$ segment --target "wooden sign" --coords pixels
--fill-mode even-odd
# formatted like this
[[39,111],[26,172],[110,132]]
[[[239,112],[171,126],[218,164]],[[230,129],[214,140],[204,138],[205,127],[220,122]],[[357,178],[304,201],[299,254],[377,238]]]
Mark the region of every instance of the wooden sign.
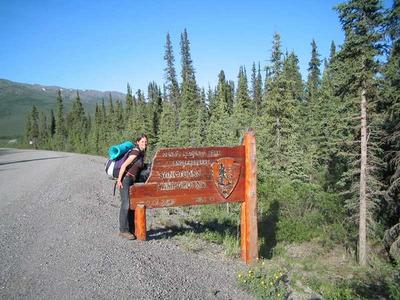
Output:
[[151,173],[146,183],[135,184],[130,191],[130,207],[135,210],[135,233],[138,239],[146,240],[146,208],[156,208],[177,206],[215,204],[227,202],[242,202],[241,217],[241,229],[242,259],[249,263],[258,258],[257,231],[256,194],[256,173],[255,138],[253,132],[249,132],[245,134],[243,145],[228,147],[180,148],[161,149],[157,152],[153,160]]
[[180,148],[162,149],[157,152],[153,160],[151,173],[149,178],[145,184],[136,184],[131,192],[131,208],[141,204],[149,208],[192,205],[199,205],[228,202],[239,202],[244,201],[245,170],[244,161],[244,146],[239,146],[235,147]]

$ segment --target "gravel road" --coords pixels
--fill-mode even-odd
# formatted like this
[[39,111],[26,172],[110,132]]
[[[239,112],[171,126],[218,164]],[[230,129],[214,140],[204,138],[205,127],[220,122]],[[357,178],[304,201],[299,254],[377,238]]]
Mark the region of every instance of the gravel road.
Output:
[[[250,295],[238,287],[235,278],[238,271],[244,269],[245,265],[239,260],[225,258],[220,254],[196,253],[185,250],[175,239],[154,234],[149,236],[146,242],[123,240],[117,236],[119,208],[114,204],[120,201],[112,196],[112,182],[107,179],[103,169],[105,159],[101,157],[58,152],[8,149],[0,149],[0,299],[74,299],[78,298],[117,299],[253,299]],[[153,222],[148,219],[148,227]]]

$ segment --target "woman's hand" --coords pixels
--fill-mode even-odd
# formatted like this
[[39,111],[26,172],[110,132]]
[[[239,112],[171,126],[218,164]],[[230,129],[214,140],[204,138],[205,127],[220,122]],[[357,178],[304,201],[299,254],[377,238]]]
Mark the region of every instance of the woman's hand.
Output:
[[124,188],[123,187],[122,183],[119,179],[117,182],[117,187],[120,189]]
[[127,159],[122,165],[120,169],[119,175],[117,181],[117,186],[120,190],[121,189],[123,188],[122,179],[126,169],[128,165],[130,165],[136,157],[136,155],[129,155]]

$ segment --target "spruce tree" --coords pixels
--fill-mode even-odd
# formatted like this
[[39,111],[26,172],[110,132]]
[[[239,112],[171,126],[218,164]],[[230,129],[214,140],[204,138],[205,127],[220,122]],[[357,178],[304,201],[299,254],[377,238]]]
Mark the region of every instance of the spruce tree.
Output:
[[321,80],[320,76],[321,74],[320,69],[321,61],[319,57],[320,56],[317,50],[317,45],[314,39],[313,38],[311,45],[312,48],[311,53],[311,58],[309,64],[308,70],[307,89],[307,97],[309,102],[310,102],[317,96],[317,92],[318,92]]
[[252,102],[253,102],[252,106],[252,110],[255,115],[258,116],[261,114],[262,96],[262,78],[261,74],[260,63],[258,63],[258,69],[256,69],[256,66],[254,62],[252,67],[251,86],[251,90]]
[[100,108],[98,104],[96,104],[94,118],[92,122],[91,129],[89,135],[90,136],[89,143],[89,150],[90,152],[98,155],[101,154],[100,148],[101,140],[100,142],[101,137],[100,130],[101,132],[101,127],[102,123],[101,114]]
[[300,71],[299,65],[299,61],[297,55],[293,52],[286,54],[284,61],[283,67],[283,71],[285,74],[285,79],[287,83],[287,88],[288,88],[292,98],[298,102],[302,102],[304,99],[304,87]]
[[193,145],[197,147],[203,146],[206,138],[207,123],[208,119],[208,114],[206,104],[206,97],[204,89],[202,89],[201,94],[200,102],[197,110],[196,123],[194,127],[196,131],[194,132],[193,139]]
[[29,113],[27,113],[25,117],[25,129],[22,144],[25,146],[29,146],[31,141],[31,137],[30,139],[32,129],[31,114]]
[[[136,94],[137,98],[136,110],[135,108],[132,117],[132,133],[136,137],[140,134],[144,133],[150,135],[149,138],[150,138],[152,130],[152,112],[150,108],[147,104],[145,100],[145,96],[139,88]],[[149,143],[153,143],[153,141],[149,141]]]
[[131,115],[133,108],[133,101],[132,90],[129,84],[130,83],[127,83],[127,87],[126,102],[125,112],[124,121],[126,123],[128,123],[130,115]]
[[309,64],[307,81],[306,86],[305,100],[302,105],[302,122],[305,126],[302,126],[302,134],[304,137],[304,144],[311,156],[313,168],[316,170],[320,169],[318,155],[318,137],[324,128],[318,127],[321,123],[322,113],[324,109],[324,103],[319,102],[319,97],[321,81],[321,73],[320,69],[321,61],[319,58],[319,54],[317,50],[317,43],[312,39],[311,48],[311,58]]
[[385,160],[387,164],[387,169],[385,173],[385,183],[387,187],[384,200],[380,208],[381,212],[380,215],[385,228],[389,228],[400,223],[400,71],[400,1],[396,0],[388,15],[387,22],[387,33],[389,40],[389,56],[383,70],[383,79],[382,94],[380,104],[381,111],[385,112],[384,119],[384,123],[385,141],[384,145],[385,155]]
[[299,139],[298,134],[298,99],[300,91],[296,92],[296,82],[293,70],[298,68],[292,65],[296,62],[292,56],[288,56],[283,62],[279,34],[275,33],[273,41],[273,47],[271,59],[271,66],[268,68],[269,72],[266,85],[263,113],[258,119],[255,126],[258,133],[258,145],[262,145],[262,149],[258,152],[260,159],[260,178],[264,179],[269,176],[283,177],[294,180],[306,180],[307,175],[304,166],[302,166],[302,154],[301,149],[298,144]]
[[254,114],[252,102],[249,95],[248,88],[248,83],[246,71],[244,67],[239,68],[238,81],[238,86],[236,94],[236,97],[234,105],[233,115],[233,119],[235,123],[234,128],[235,132],[234,133],[237,140],[239,140],[243,135],[246,130],[252,126],[251,121],[252,117]]
[[206,130],[206,137],[207,145],[219,146],[226,145],[230,145],[234,143],[234,129],[232,125],[233,123],[228,109],[228,105],[230,90],[230,85],[226,82],[225,77],[224,71],[221,71],[218,76],[218,81],[217,90],[214,96],[211,90],[209,90],[209,100],[212,96],[212,105],[210,108],[210,117],[208,127]]
[[178,114],[180,107],[181,103],[180,96],[179,84],[178,84],[176,72],[174,64],[175,59],[169,33],[167,33],[165,51],[164,59],[165,59],[167,65],[165,69],[164,69],[166,81],[166,87],[168,99],[172,105],[174,109],[178,116]]
[[34,149],[38,149],[39,145],[39,113],[35,105],[32,106],[31,118],[31,122],[30,139],[32,141]]
[[58,90],[58,95],[56,101],[56,114],[55,125],[54,146],[55,150],[61,151],[65,150],[66,139],[67,137],[67,132],[65,127],[64,112],[64,108],[63,101],[61,93],[61,90]]
[[332,61],[336,54],[336,46],[334,41],[331,42],[330,51],[329,62],[333,62]]
[[350,118],[357,114],[360,121],[357,125],[352,121],[348,121],[349,125],[353,125],[354,130],[348,140],[357,151],[353,161],[349,164],[356,167],[348,170],[349,179],[359,178],[356,182],[352,181],[352,195],[357,197],[358,206],[354,206],[355,200],[353,196],[349,202],[349,208],[358,210],[358,257],[360,265],[367,265],[367,221],[372,222],[373,204],[379,201],[376,195],[379,189],[376,185],[377,179],[373,176],[377,166],[374,162],[377,158],[373,150],[378,148],[374,142],[377,137],[376,124],[377,118],[374,114],[374,98],[376,98],[376,75],[379,67],[376,57],[381,54],[382,31],[383,20],[382,8],[378,0],[352,0],[346,3],[337,6],[341,23],[345,33],[345,42],[338,56],[337,67],[342,71],[342,76],[337,84],[337,90],[348,103],[348,110],[351,114]]
[[110,145],[110,140],[108,136],[109,126],[107,119],[108,118],[107,114],[107,110],[105,104],[104,99],[102,99],[101,105],[99,108],[99,147],[99,151],[100,153],[105,155],[107,153],[109,145]]
[[162,97],[161,90],[155,82],[151,82],[148,87],[148,104],[151,120],[151,129],[149,133],[150,137],[150,143],[153,149],[156,144],[157,144],[157,140],[159,131],[161,114],[162,110]]
[[50,113],[50,117],[49,132],[50,134],[49,138],[52,139],[55,133],[55,119],[53,110],[51,110]]
[[164,95],[162,103],[162,110],[160,118],[159,131],[156,148],[171,147],[176,147],[177,145],[176,129],[174,125],[175,123],[176,117],[173,104],[169,100],[167,93],[166,88],[164,88]]
[[87,119],[85,115],[84,109],[80,97],[78,90],[77,95],[73,103],[71,112],[68,113],[67,118],[68,142],[68,147],[69,145],[68,151],[73,151],[81,153],[86,153],[87,149],[87,133],[88,128]]
[[39,117],[39,127],[38,144],[41,149],[48,149],[49,147],[50,130],[47,124],[47,120],[46,116],[44,112],[40,112]]
[[178,131],[179,145],[182,146],[193,146],[195,143],[195,132],[197,132],[196,125],[197,111],[200,104],[200,96],[196,81],[195,74],[190,52],[190,44],[186,30],[186,28],[181,36],[181,45],[182,67],[181,76],[182,74],[181,95],[180,122]]

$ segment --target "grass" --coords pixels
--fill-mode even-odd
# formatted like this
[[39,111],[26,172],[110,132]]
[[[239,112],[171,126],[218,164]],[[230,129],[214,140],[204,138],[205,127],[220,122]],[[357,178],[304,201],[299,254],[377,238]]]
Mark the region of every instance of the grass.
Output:
[[[349,243],[349,233],[338,198],[309,185],[291,186],[281,182],[275,188],[275,194],[269,194],[269,203],[260,202],[258,220],[260,257],[259,261],[236,275],[238,284],[259,299],[285,299],[289,297],[308,299],[314,296],[326,299],[400,299],[400,269],[399,264],[390,263],[384,254],[384,250],[374,246],[369,247],[369,265],[363,269],[357,264],[354,245]],[[232,257],[240,260],[240,204],[232,203],[218,205],[202,206],[180,209],[170,209],[169,217],[180,220],[181,225],[173,227],[171,236],[178,240],[185,249],[198,253],[208,253]],[[169,224],[164,219],[163,224]]]
[[[256,264],[249,266],[246,272],[241,272],[237,274],[238,285],[247,290],[259,299],[286,299],[290,294],[305,298],[314,296],[326,299],[400,299],[400,268],[396,265],[392,265],[377,251],[369,253],[371,258],[368,267],[363,268],[358,265],[355,259],[355,253],[345,248],[338,240],[344,236],[343,227],[340,223],[326,224],[317,228],[314,232],[306,232],[299,238],[292,238],[287,242],[282,240],[283,233],[272,234],[271,229],[280,230],[296,235],[299,229],[289,227],[299,227],[306,231],[310,231],[313,226],[302,227],[296,222],[283,222],[284,218],[280,217],[279,222],[273,218],[261,219],[259,226],[260,259]],[[224,256],[240,258],[240,239],[239,216],[240,204],[221,205],[203,206],[191,209],[184,219],[185,226],[175,232],[176,237],[185,249],[195,252],[202,252],[222,251]],[[262,226],[268,225],[269,230],[262,230]],[[271,217],[271,210],[267,210],[267,215]],[[212,244],[220,247],[213,250]],[[271,242],[273,237],[281,237]],[[309,218],[310,224],[314,218]]]
[[270,259],[262,259],[257,264],[250,266],[247,273],[238,273],[238,283],[260,299],[285,299],[290,295],[300,298],[321,297],[325,299],[399,299],[400,293],[399,268],[389,264],[377,256],[373,256],[368,267],[364,268],[358,266],[353,257],[340,245],[327,252],[318,242],[309,242],[297,245],[291,244],[285,245],[284,251]]

